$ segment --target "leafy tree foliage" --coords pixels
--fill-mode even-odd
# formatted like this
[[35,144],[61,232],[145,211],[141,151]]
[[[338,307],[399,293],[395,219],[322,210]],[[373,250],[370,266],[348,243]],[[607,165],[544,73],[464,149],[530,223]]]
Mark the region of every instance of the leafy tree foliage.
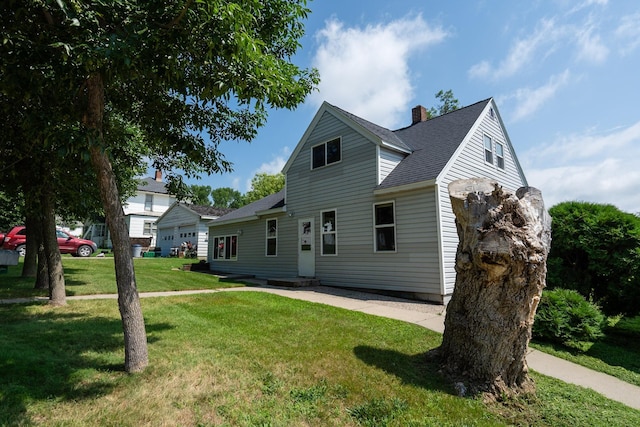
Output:
[[430,116],[433,117],[443,115],[456,110],[460,108],[459,101],[454,96],[452,90],[445,91],[441,90],[435,94],[436,99],[440,100],[440,104],[436,107],[432,107],[429,111]]
[[24,215],[23,211],[24,207],[24,199],[21,194],[19,195],[11,195],[4,192],[0,191],[0,206],[2,207],[0,210],[0,232],[8,232],[11,227],[17,225],[24,223]]
[[[180,169],[189,177],[204,173],[229,171],[230,165],[216,148],[222,140],[251,140],[265,120],[267,108],[293,108],[299,104],[318,82],[317,72],[298,68],[290,60],[297,50],[304,31],[302,20],[307,16],[306,0],[205,0],[180,2],[123,0],[106,1],[28,0],[9,0],[0,4],[0,27],[4,36],[0,48],[0,78],[4,107],[18,100],[26,119],[21,122],[21,132],[32,131],[26,139],[35,150],[49,153],[40,157],[47,172],[46,162],[57,152],[74,152],[91,163],[113,243],[119,303],[125,340],[125,370],[135,372],[144,369],[148,362],[144,323],[137,292],[127,226],[123,216],[115,165],[119,158],[117,147],[107,135],[110,112],[115,112],[139,128],[144,138],[137,147],[151,159],[154,168],[168,172],[170,188],[186,191],[186,185],[169,172]],[[52,215],[54,210],[49,202],[45,211]],[[49,186],[56,182],[44,177]]]
[[211,200],[210,196],[212,191],[211,187],[206,185],[194,185],[196,184],[190,186],[191,199],[191,203],[195,205],[206,206],[211,206]]
[[552,228],[553,239],[548,262],[548,285],[553,288],[566,288],[576,290],[587,298],[591,298],[602,307],[603,311],[609,315],[621,313],[632,315],[640,312],[640,218],[635,215],[623,212],[611,205],[582,202],[563,202],[551,208],[550,213],[553,219]]
[[265,173],[257,173],[252,180],[251,188],[245,195],[245,203],[248,204],[263,198],[269,195],[274,194],[284,188],[285,180],[284,174],[280,173],[273,175]]
[[232,188],[228,187],[221,187],[223,188],[218,188],[211,191],[211,195],[213,199],[213,205],[217,207],[230,208],[236,209],[244,205],[244,198],[242,194],[238,191]]

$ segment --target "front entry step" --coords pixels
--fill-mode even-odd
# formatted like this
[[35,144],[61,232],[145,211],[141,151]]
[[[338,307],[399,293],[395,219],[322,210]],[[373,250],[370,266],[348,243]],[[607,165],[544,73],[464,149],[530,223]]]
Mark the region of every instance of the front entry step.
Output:
[[267,285],[287,287],[299,287],[320,286],[320,280],[313,278],[308,278],[296,277],[294,278],[275,278],[267,280]]

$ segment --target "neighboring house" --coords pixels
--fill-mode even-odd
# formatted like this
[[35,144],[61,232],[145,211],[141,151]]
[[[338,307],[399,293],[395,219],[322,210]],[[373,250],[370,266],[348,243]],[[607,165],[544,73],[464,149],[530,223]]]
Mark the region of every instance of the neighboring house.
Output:
[[209,223],[209,259],[212,270],[253,275],[264,278],[314,277],[324,285],[394,291],[441,303],[448,301],[455,285],[455,260],[458,238],[447,186],[452,180],[474,177],[494,178],[505,188],[515,190],[527,183],[493,99],[488,99],[429,120],[425,107],[413,108],[411,126],[393,131],[376,125],[325,102],[320,108],[284,167],[286,185],[283,191],[237,210]]
[[[176,197],[168,193],[166,186],[162,179],[162,172],[157,170],[154,177],[141,178],[135,195],[126,200],[123,206],[125,217],[129,230],[129,235],[133,243],[140,243],[147,247],[156,247],[156,237],[157,233],[156,220],[176,201]],[[89,239],[97,243],[99,247],[111,247],[110,235],[105,224],[92,224],[85,233],[84,238]]]
[[157,232],[157,241],[156,246],[161,248],[161,256],[170,256],[172,253],[172,248],[178,248],[184,243],[188,242],[197,247],[197,254],[198,258],[206,259],[208,252],[208,228],[207,223],[223,215],[230,213],[233,209],[213,207],[214,206],[200,206],[176,202],[156,220]]

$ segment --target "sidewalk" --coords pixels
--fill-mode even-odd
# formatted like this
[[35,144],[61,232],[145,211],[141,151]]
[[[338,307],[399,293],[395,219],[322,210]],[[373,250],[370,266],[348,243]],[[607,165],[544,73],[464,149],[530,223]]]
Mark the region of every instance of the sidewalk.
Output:
[[[324,304],[364,313],[413,323],[439,333],[444,333],[445,307],[422,302],[391,297],[364,292],[319,286],[300,288],[285,288],[266,286],[262,281],[255,281],[256,286],[205,290],[139,293],[141,298],[223,292],[264,292],[295,299]],[[622,403],[630,407],[640,410],[640,387],[629,384],[614,377],[594,371],[536,350],[530,349],[526,359],[530,368],[546,376],[554,377],[566,382],[592,389],[608,398]],[[66,297],[69,300],[100,299],[117,299],[117,294]],[[35,300],[31,299],[0,300],[0,304],[26,302]]]

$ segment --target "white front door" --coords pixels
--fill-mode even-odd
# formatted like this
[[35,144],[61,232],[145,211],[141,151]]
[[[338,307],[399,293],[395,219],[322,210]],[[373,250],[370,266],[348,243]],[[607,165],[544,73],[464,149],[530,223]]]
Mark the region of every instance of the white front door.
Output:
[[314,233],[314,218],[309,218],[307,219],[300,219],[298,227],[298,275],[302,277],[315,277],[315,256]]

